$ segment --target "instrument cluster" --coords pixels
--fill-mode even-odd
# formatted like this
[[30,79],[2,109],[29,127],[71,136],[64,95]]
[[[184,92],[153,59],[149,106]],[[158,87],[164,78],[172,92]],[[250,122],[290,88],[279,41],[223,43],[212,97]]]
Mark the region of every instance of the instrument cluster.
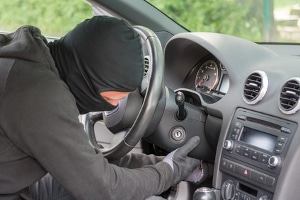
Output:
[[217,101],[223,97],[227,92],[229,88],[229,79],[228,74],[225,68],[219,60],[214,57],[208,57],[203,59],[196,64],[192,69],[190,73],[189,77],[184,85],[189,87],[189,88],[194,90],[210,99],[208,103],[213,103]]

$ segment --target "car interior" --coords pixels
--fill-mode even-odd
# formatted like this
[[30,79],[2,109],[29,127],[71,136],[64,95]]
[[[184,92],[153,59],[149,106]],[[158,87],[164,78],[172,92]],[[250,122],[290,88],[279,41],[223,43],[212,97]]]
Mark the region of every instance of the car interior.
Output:
[[300,43],[254,42],[240,37],[214,32],[195,32],[187,30],[160,11],[148,1],[140,0],[89,0],[94,15],[107,15],[127,19],[141,36],[144,49],[145,65],[144,79],[139,89],[121,101],[115,110],[88,114],[80,116],[92,145],[101,151],[109,159],[117,159],[130,152],[164,155],[181,146],[192,136],[200,136],[200,144],[188,155],[201,160],[208,167],[205,172],[207,177],[203,182],[196,184],[183,181],[162,194],[163,198],[170,200],[190,200],[205,199],[228,200],[299,200],[300,177],[298,171],[300,164],[300,131],[298,127],[300,120]]
[[[146,152],[160,154],[171,151],[180,146],[189,138],[196,135],[201,139],[200,145],[189,155],[213,164],[214,168],[213,173],[206,181],[199,185],[183,182],[164,195],[169,199],[190,199],[197,198],[195,194],[200,192],[208,194],[207,191],[213,191],[216,199],[260,199],[298,199],[300,179],[297,175],[297,171],[299,164],[299,131],[298,127],[299,117],[299,107],[300,81],[298,67],[300,63],[300,45],[283,43],[257,43],[230,35],[208,32],[190,32],[179,26],[145,1],[113,1],[98,0],[93,2],[95,14],[102,9],[115,16],[124,17],[133,24],[149,28],[160,41],[163,51],[163,63],[155,63],[157,58],[150,54],[147,58],[147,64],[150,60],[149,68],[163,67],[163,82],[159,99],[149,126],[142,138],[139,149],[145,152],[144,147],[148,145]],[[104,122],[113,116],[105,116]],[[113,115],[112,112],[104,115]]]

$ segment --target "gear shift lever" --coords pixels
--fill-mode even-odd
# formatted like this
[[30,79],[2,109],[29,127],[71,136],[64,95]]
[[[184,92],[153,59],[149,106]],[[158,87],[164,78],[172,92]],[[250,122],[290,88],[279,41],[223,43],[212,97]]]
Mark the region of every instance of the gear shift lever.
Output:
[[186,116],[186,112],[184,108],[185,97],[183,93],[179,91],[177,93],[176,91],[175,97],[175,101],[178,107],[178,110],[176,114],[177,119],[181,121],[182,120],[184,120]]

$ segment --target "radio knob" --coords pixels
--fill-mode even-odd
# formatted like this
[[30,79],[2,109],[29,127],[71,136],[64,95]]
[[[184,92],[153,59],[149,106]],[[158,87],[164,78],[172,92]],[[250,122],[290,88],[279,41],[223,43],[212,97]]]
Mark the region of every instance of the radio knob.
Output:
[[276,156],[271,156],[268,161],[269,166],[273,168],[277,167],[281,164],[281,160],[280,157]]
[[233,141],[231,140],[225,140],[223,144],[223,148],[229,151],[233,149],[234,145]]

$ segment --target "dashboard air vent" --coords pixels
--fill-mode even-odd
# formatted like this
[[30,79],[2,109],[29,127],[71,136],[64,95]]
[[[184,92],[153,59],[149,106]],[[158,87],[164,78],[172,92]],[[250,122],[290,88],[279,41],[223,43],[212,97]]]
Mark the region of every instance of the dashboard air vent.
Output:
[[279,103],[279,108],[283,113],[288,114],[292,114],[298,111],[300,106],[299,106],[300,86],[300,78],[291,78],[282,86],[280,94]]
[[266,73],[262,71],[254,71],[254,72],[250,74],[247,78],[245,82],[244,89],[243,97],[244,101],[248,104],[255,104],[259,102],[264,96],[267,90],[268,85],[268,81]]

